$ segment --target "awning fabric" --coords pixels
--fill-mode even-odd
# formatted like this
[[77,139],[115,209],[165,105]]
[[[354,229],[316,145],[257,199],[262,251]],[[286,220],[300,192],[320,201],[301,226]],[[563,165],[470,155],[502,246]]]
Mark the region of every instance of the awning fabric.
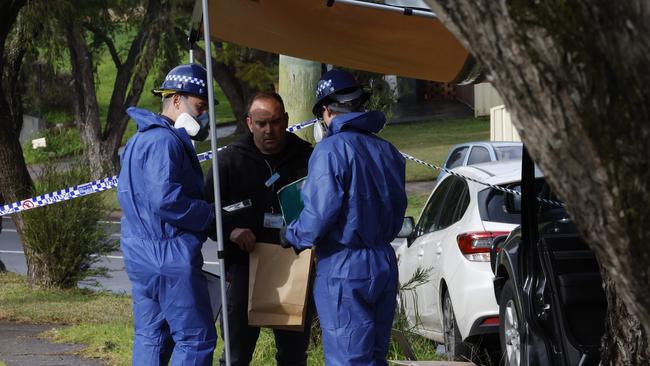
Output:
[[270,52],[356,69],[392,75],[444,82],[459,81],[464,78],[474,64],[473,59],[463,47],[438,19],[404,15],[400,13],[340,3],[328,7],[325,0],[209,0],[209,7],[212,38]]

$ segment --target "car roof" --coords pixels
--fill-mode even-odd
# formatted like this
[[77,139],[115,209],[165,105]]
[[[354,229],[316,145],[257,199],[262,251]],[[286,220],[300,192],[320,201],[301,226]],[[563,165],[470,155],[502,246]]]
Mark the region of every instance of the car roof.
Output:
[[[521,181],[521,160],[510,160],[508,161],[497,161],[477,164],[466,166],[462,166],[452,169],[452,171],[487,184],[498,185]],[[542,172],[536,169],[536,177],[543,177]]]
[[450,150],[450,151],[458,147],[464,146],[483,145],[489,145],[493,147],[500,147],[519,146],[523,146],[522,142],[510,141],[472,141],[454,145]]

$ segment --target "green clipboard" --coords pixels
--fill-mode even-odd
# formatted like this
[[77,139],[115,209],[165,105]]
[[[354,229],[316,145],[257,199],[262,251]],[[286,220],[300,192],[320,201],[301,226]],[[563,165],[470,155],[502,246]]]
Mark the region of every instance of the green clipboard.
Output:
[[278,196],[285,225],[287,225],[298,218],[304,206],[302,195],[302,190],[307,177],[304,177],[289,184],[281,188],[278,192]]

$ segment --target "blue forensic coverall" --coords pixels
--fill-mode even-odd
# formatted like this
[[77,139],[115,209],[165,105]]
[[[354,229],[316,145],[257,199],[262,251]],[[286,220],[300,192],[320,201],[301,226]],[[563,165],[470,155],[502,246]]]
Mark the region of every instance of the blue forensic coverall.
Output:
[[203,200],[203,175],[190,139],[184,129],[175,129],[167,118],[142,109],[131,107],[126,111],[137,123],[137,132],[128,142],[122,156],[118,187],[118,199],[123,212],[121,224],[121,244],[126,270],[132,285],[132,296],[135,334],[134,339],[132,365],[167,365],[171,358],[171,365],[212,365],[213,353],[216,342],[216,333],[206,280],[202,274],[203,258],[201,252],[202,243],[206,240],[207,230],[215,220],[213,205]]
[[300,216],[286,228],[286,240],[298,249],[315,247],[318,260],[314,290],[314,296],[322,330],[326,365],[387,365],[386,359],[398,288],[398,273],[395,253],[390,244],[400,230],[407,203],[405,188],[405,160],[393,145],[375,135],[384,126],[385,118],[381,112],[373,111],[361,113],[348,113],[335,117],[330,125],[328,137],[316,145],[309,162],[307,179],[303,190],[304,208]]

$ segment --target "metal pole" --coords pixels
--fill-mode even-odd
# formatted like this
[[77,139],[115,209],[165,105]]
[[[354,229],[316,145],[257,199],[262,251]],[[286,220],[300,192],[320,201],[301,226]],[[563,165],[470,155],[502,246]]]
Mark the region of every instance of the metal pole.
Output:
[[[194,63],[193,44],[192,40],[188,36],[189,59],[189,63],[192,64]],[[195,140],[191,140],[192,145],[196,150],[196,142]]]
[[428,18],[437,18],[436,13],[430,11],[406,7],[373,3],[368,2],[364,1],[354,0],[327,0],[326,5],[331,7],[336,5],[336,3],[344,4],[354,6],[370,8],[386,11],[395,12],[401,13],[408,16],[416,16]]
[[227,313],[226,278],[224,254],[224,242],[222,228],[220,185],[218,165],[217,140],[214,99],[213,76],[211,50],[210,27],[208,7],[208,0],[202,0],[203,20],[203,28],[205,47],[205,55],[207,73],[208,97],[210,129],[211,139],[213,183],[215,206],[216,227],[217,237],[219,266],[221,289],[221,298],[222,302],[221,311],[221,319],[223,326],[224,349],[226,366],[230,366],[230,354],[229,323]]

